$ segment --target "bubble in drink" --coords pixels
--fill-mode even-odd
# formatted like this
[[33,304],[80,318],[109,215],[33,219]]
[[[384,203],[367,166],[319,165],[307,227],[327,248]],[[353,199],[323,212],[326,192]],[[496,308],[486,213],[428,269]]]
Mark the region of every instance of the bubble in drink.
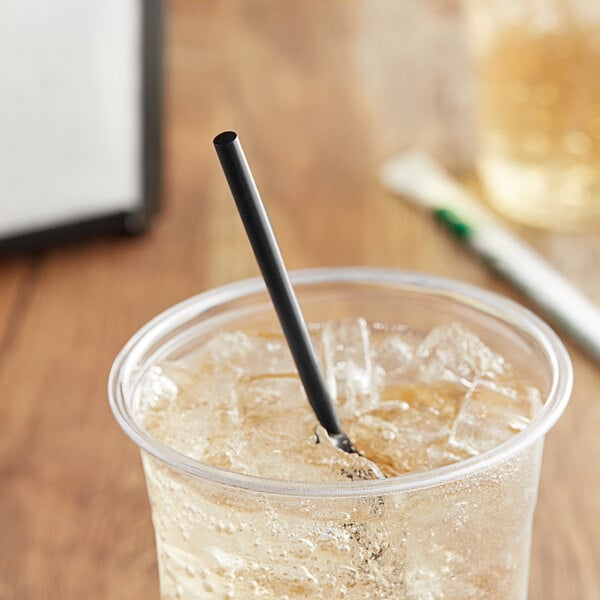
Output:
[[[311,330],[343,427],[364,456],[345,453],[330,443],[309,406],[282,334],[277,331],[249,330],[217,334],[191,357],[158,365],[149,371],[135,401],[141,422],[154,437],[188,457],[221,469],[280,481],[337,483],[341,489],[372,478],[380,470],[388,477],[427,470],[474,458],[522,431],[541,410],[541,393],[524,382],[508,362],[457,322],[422,333],[396,325],[347,319],[311,325]],[[148,455],[143,456],[156,529],[162,598],[178,598],[449,599],[479,598],[508,600],[525,598],[531,514],[537,489],[541,442],[492,469],[436,487],[400,494],[367,494],[359,500],[340,497],[289,498],[285,495],[250,493],[205,482],[201,485]],[[490,509],[500,525],[490,521]]]

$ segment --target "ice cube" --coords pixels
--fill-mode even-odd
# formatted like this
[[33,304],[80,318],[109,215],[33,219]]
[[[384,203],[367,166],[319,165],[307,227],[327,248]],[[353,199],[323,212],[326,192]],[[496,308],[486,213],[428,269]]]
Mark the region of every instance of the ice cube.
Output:
[[389,327],[380,325],[377,329],[374,325],[371,342],[373,363],[379,378],[383,380],[384,385],[406,383],[406,373],[415,353],[417,344],[414,336],[405,331],[390,331]]
[[202,354],[202,363],[209,366],[237,366],[237,360],[242,356],[246,355],[252,346],[248,335],[242,332],[224,332],[212,338],[207,344]]
[[468,331],[459,322],[434,327],[418,346],[411,368],[415,370],[418,378],[425,383],[431,383],[442,380],[457,382],[468,387],[481,378],[493,379],[505,372],[504,359],[489,348],[474,334]]
[[466,393],[462,404],[453,423],[448,442],[450,446],[473,455],[478,455],[497,446],[524,429],[537,414],[541,406],[539,391],[525,386],[516,389],[506,386],[497,386],[494,381],[482,380],[472,386]]
[[298,445],[296,452],[301,453],[305,444],[316,445],[316,438],[313,434],[317,421],[309,406],[302,386],[298,378],[263,377],[249,382],[242,382],[238,389],[239,406],[244,429],[243,434],[250,437],[257,446],[255,450],[257,455],[262,452],[271,457],[274,452],[293,445]]
[[341,409],[341,414],[350,416],[367,410],[377,404],[378,396],[377,383],[370,352],[369,333],[368,325],[364,319],[360,318],[326,323],[323,328],[322,337],[326,379],[331,393]]
[[217,369],[233,371],[240,377],[251,377],[265,375],[294,376],[297,372],[291,353],[281,330],[263,331],[258,331],[223,333],[210,340],[202,357],[201,364],[208,364]]
[[[369,447],[369,457],[375,461],[389,477],[405,472],[427,468],[430,464],[428,449],[432,444],[443,442],[447,439],[464,393],[464,387],[448,382],[442,382],[432,386],[417,384],[406,386],[388,386],[382,390],[379,404],[366,414],[353,421],[349,428],[349,434],[358,447]],[[432,467],[442,466],[436,462]]]
[[245,356],[241,366],[242,366],[246,375],[251,377],[257,375],[280,376],[297,377],[297,371],[294,361],[285,338],[281,332],[257,332],[250,337],[251,346]]

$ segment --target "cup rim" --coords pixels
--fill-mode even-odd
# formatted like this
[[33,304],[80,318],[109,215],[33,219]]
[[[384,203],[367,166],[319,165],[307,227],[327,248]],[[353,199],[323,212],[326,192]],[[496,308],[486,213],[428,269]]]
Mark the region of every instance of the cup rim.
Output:
[[378,480],[343,482],[306,482],[272,479],[238,473],[211,466],[190,458],[161,442],[144,430],[129,411],[123,383],[136,369],[138,357],[157,339],[204,312],[225,303],[266,290],[261,278],[245,279],[206,291],[185,300],[160,313],[140,328],[129,340],[118,354],[111,368],[108,384],[108,397],[113,414],[123,430],[141,449],[167,465],[189,476],[233,488],[240,488],[260,493],[306,497],[359,497],[411,491],[441,485],[489,468],[506,460],[547,433],[563,412],[569,400],[573,383],[573,370],[569,356],[562,342],[551,328],[531,311],[511,300],[500,295],[457,280],[411,271],[372,267],[338,267],[293,271],[289,274],[294,285],[304,285],[345,283],[368,284],[388,284],[414,291],[445,296],[500,319],[532,337],[541,347],[552,370],[552,384],[543,408],[526,429],[490,450],[471,458],[442,467]]

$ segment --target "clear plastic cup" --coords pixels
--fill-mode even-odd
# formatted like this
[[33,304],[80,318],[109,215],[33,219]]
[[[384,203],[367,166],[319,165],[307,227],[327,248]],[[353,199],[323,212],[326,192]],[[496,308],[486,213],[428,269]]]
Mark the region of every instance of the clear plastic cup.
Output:
[[459,321],[512,363],[526,381],[540,389],[544,403],[540,413],[525,430],[488,452],[449,466],[382,480],[312,483],[266,479],[222,470],[190,459],[149,435],[136,417],[140,384],[151,367],[162,360],[181,358],[198,348],[216,331],[271,325],[277,321],[261,280],[247,280],[198,295],[162,313],[134,335],[115,360],[109,382],[110,403],[118,423],[141,449],[155,528],[162,599],[270,598],[282,600],[294,598],[484,599],[523,600],[527,597],[531,529],[537,494],[544,437],[566,407],[572,387],[572,368],[564,346],[550,328],[525,308],[492,293],[451,280],[415,273],[380,269],[344,268],[297,272],[291,276],[308,322],[359,316],[372,320],[403,323],[416,330],[428,330],[439,324]]

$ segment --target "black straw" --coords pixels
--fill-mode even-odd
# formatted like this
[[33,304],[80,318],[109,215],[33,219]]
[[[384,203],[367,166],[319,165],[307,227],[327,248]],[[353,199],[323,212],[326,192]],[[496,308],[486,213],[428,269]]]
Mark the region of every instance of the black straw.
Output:
[[310,404],[319,421],[340,448],[349,452],[358,452],[343,432],[319,366],[299,304],[292,287],[271,225],[237,135],[235,132],[227,131],[216,136],[213,142],[219,159],[273,303]]

